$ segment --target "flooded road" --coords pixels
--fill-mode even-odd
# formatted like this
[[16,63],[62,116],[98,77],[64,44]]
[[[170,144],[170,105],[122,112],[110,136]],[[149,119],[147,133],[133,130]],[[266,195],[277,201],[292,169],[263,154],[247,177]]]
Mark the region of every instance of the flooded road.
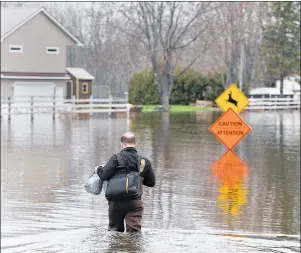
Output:
[[[130,252],[145,253],[178,252],[300,252],[300,112],[245,112],[240,114],[253,130],[234,148],[234,154],[245,163],[244,175],[237,178],[238,173],[233,168],[234,173],[212,169],[212,164],[225,154],[226,149],[207,129],[221,113],[207,112],[184,114],[147,113],[134,115],[129,119],[103,116],[91,119],[76,120],[67,118],[58,118],[53,122],[50,115],[37,116],[32,123],[28,116],[13,116],[10,123],[4,118],[1,122],[1,252]],[[138,235],[120,234],[107,231],[107,204],[103,194],[94,197],[86,192],[83,186],[95,165],[105,162],[114,153],[119,152],[119,135],[128,130],[135,132],[138,140],[138,150],[150,159],[155,170],[157,181],[155,188],[144,188],[143,198],[145,205],[142,233]]]

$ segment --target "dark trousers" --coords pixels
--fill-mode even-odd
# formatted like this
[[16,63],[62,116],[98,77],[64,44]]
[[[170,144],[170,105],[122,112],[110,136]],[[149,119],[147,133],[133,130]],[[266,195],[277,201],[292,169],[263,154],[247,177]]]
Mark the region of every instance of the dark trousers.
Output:
[[141,226],[143,210],[143,204],[142,200],[131,200],[133,201],[121,202],[116,202],[108,201],[109,209],[109,230],[113,231],[124,232],[125,228],[124,227],[124,221],[125,219],[126,227],[126,231],[129,232],[137,232],[141,231]]

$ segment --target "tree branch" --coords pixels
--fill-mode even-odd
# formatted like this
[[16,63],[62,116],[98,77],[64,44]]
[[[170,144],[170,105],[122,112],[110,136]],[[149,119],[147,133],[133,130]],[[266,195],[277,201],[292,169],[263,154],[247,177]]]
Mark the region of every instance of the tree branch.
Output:
[[178,12],[178,15],[176,19],[174,28],[171,33],[169,37],[169,45],[173,44],[172,43],[172,39],[174,36],[179,24],[179,20],[181,15],[180,15],[182,11],[182,5],[179,7],[181,7]]
[[148,46],[142,38],[134,34],[129,32],[122,28],[113,24],[111,24],[112,27],[129,36],[133,38],[135,38],[141,42],[144,46],[148,47]]
[[[173,49],[174,48],[183,36],[188,32],[189,28],[196,19],[200,16],[204,14],[209,11],[211,10],[203,11],[201,11],[201,8],[199,8],[195,15],[192,17],[184,27],[180,33],[177,37],[172,45]],[[208,2],[206,6],[205,4],[205,8],[206,8],[212,4],[212,3],[209,2],[209,4]],[[212,10],[214,9],[213,7]]]
[[171,30],[173,26],[173,20],[177,5],[176,5],[177,3],[175,2],[170,3],[172,4],[171,8],[170,9],[170,19],[168,28],[165,36],[165,40],[163,42],[163,36],[162,39],[162,44],[165,46],[163,47],[168,47],[171,45],[168,45],[169,38]]
[[148,47],[150,51],[153,51],[153,47],[151,42],[151,38],[150,34],[148,21],[147,16],[144,9],[143,4],[142,2],[139,2],[139,6],[141,11],[142,12],[140,16],[142,19],[145,25],[146,32],[145,34],[149,43],[150,44],[146,47]]
[[146,34],[146,30],[142,28],[140,24],[135,22],[132,18],[127,15],[124,11],[120,10],[119,12],[130,21],[132,22],[130,23],[132,23],[137,27],[145,34]]
[[197,33],[190,41],[183,45],[180,45],[176,47],[171,48],[175,50],[182,49],[183,49],[187,47],[192,43],[196,41],[199,36],[205,31],[206,31],[208,27],[207,26],[207,25]]

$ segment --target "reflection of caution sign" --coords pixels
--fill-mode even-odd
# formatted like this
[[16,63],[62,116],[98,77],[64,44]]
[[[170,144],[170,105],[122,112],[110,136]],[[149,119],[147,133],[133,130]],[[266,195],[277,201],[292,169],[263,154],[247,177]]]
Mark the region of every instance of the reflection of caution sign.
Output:
[[222,210],[225,214],[229,214],[233,216],[241,214],[241,209],[247,202],[247,191],[244,187],[244,180],[247,175],[249,170],[248,165],[241,160],[235,153],[230,150],[218,160],[212,164],[211,169],[214,176],[221,182],[221,186],[219,188],[219,194],[217,198],[218,208]]
[[219,189],[220,194],[219,195],[217,199],[218,205],[217,205],[219,209],[223,211],[224,214],[229,214],[232,216],[236,216],[242,214],[242,208],[247,202],[247,190],[245,189],[244,188],[242,184],[237,184],[239,185],[233,185],[230,187],[227,185],[222,185]]
[[238,115],[230,108],[229,110],[224,113],[210,126],[209,130],[229,149],[231,149],[235,146],[249,133],[251,129],[239,115]]
[[238,114],[243,111],[244,108],[249,104],[249,100],[248,99],[238,87],[234,84],[230,84],[226,90],[215,100],[215,103],[219,106],[221,110],[226,111],[230,108],[231,108]]
[[231,185],[235,185],[240,183],[244,178],[247,174],[249,169],[247,164],[242,161],[234,152],[230,150],[216,161],[212,164],[211,169],[213,175],[225,184]]

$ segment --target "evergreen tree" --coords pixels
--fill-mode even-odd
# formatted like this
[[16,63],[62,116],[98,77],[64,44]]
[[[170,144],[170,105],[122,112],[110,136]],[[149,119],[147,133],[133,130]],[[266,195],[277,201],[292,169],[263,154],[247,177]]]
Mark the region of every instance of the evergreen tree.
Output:
[[263,38],[262,47],[267,68],[267,76],[275,80],[280,79],[280,94],[283,95],[283,81],[285,77],[295,74],[300,75],[300,2],[271,2],[272,10],[269,14],[270,20],[263,29]]

